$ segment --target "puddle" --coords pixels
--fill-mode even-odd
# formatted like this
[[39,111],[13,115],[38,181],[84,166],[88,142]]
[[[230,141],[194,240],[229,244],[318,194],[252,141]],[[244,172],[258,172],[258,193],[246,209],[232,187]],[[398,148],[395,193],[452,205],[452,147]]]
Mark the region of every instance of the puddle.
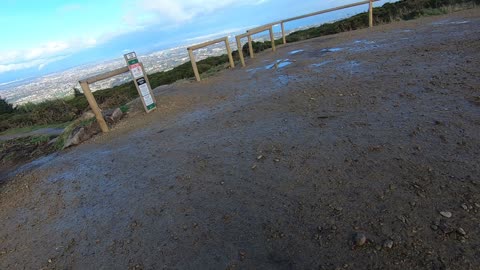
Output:
[[293,63],[288,59],[279,59],[281,60],[277,60],[275,63],[265,66],[265,69],[270,69],[274,68],[277,69],[285,67]]
[[375,41],[361,40],[356,40],[352,43],[357,44],[373,44],[377,43]]
[[277,68],[282,68],[287,66],[291,64],[293,62],[286,61],[284,62],[282,62],[278,64]]
[[320,67],[332,62],[334,61],[331,60],[326,60],[328,61],[324,61],[320,63],[310,65],[313,67]]
[[301,50],[296,50],[289,52],[289,55],[294,55],[302,52],[305,50],[303,50],[299,49]]
[[344,50],[341,48],[325,48],[327,49],[322,49],[321,52],[336,52]]
[[358,52],[371,50],[377,48],[381,46],[377,45],[377,42],[373,41],[365,40],[356,40],[352,43],[356,45],[352,48],[349,48],[350,51]]
[[446,25],[451,24],[455,25],[462,24],[466,24],[470,22],[471,21],[455,21],[444,20],[440,21],[432,23],[432,25]]

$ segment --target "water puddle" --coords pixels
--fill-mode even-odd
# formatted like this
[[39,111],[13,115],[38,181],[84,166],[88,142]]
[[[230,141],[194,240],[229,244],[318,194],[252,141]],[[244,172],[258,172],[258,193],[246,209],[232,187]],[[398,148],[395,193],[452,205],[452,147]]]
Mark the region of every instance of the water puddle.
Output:
[[344,49],[342,48],[325,48],[327,49],[323,49],[320,51],[325,53],[328,52],[336,52],[341,51]]
[[332,62],[334,61],[331,60],[328,60],[324,61],[320,63],[313,64],[310,66],[315,67],[320,67]]
[[289,55],[294,55],[302,52],[305,50],[303,50],[299,49],[301,50],[296,50],[289,52]]
[[276,60],[276,62],[272,64],[265,66],[265,69],[270,69],[274,68],[277,69],[285,67],[293,63],[288,59],[279,59],[281,60]]
[[455,21],[444,20],[440,21],[432,23],[432,25],[437,25],[435,26],[442,25],[446,25],[450,24],[453,25],[466,24],[471,22],[469,21]]
[[373,44],[377,43],[375,41],[361,40],[356,40],[352,43],[357,44],[365,44],[370,45],[368,44]]

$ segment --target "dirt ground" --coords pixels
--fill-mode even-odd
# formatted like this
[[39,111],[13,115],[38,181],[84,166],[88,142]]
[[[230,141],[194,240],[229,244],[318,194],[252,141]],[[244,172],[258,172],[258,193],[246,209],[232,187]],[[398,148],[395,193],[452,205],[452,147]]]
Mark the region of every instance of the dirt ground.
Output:
[[[247,67],[224,71],[199,83],[185,82],[157,89],[158,111],[148,115],[133,113],[112,131],[76,148],[40,159],[9,175],[0,187],[0,269],[480,269],[480,8],[442,16],[426,18],[310,40],[281,47],[275,52],[263,52],[247,62]],[[351,242],[355,234],[362,243],[361,233],[367,237],[365,244]]]

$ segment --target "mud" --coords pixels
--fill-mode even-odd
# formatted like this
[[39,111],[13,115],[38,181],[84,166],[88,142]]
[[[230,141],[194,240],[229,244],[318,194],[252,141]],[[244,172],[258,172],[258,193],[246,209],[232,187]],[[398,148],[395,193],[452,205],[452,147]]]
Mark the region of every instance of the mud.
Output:
[[[480,265],[480,166],[478,160],[480,149],[480,15],[479,8],[453,14],[388,25],[290,44],[247,61],[248,69],[227,70],[199,83],[181,83],[155,90],[160,110],[148,115],[132,114],[112,131],[76,148],[43,159],[18,171],[0,187],[0,269],[478,269]],[[291,64],[281,67],[264,68],[280,59],[288,59]]]

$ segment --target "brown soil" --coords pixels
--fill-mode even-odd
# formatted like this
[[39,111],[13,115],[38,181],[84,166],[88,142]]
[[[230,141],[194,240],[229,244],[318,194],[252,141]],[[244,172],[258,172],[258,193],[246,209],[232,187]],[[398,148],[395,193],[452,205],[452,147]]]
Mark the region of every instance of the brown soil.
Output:
[[[480,269],[480,106],[480,9],[474,9],[443,16],[398,23],[291,44],[272,52],[266,52],[247,62],[248,67],[225,71],[200,83],[183,83],[158,89],[159,111],[145,116],[132,114],[112,131],[76,148],[40,160],[14,175],[0,187],[0,269],[363,269]],[[367,239],[364,245],[354,247],[353,238],[361,244],[364,239],[357,233],[364,233]],[[264,67],[282,59],[289,59],[269,68]]]

